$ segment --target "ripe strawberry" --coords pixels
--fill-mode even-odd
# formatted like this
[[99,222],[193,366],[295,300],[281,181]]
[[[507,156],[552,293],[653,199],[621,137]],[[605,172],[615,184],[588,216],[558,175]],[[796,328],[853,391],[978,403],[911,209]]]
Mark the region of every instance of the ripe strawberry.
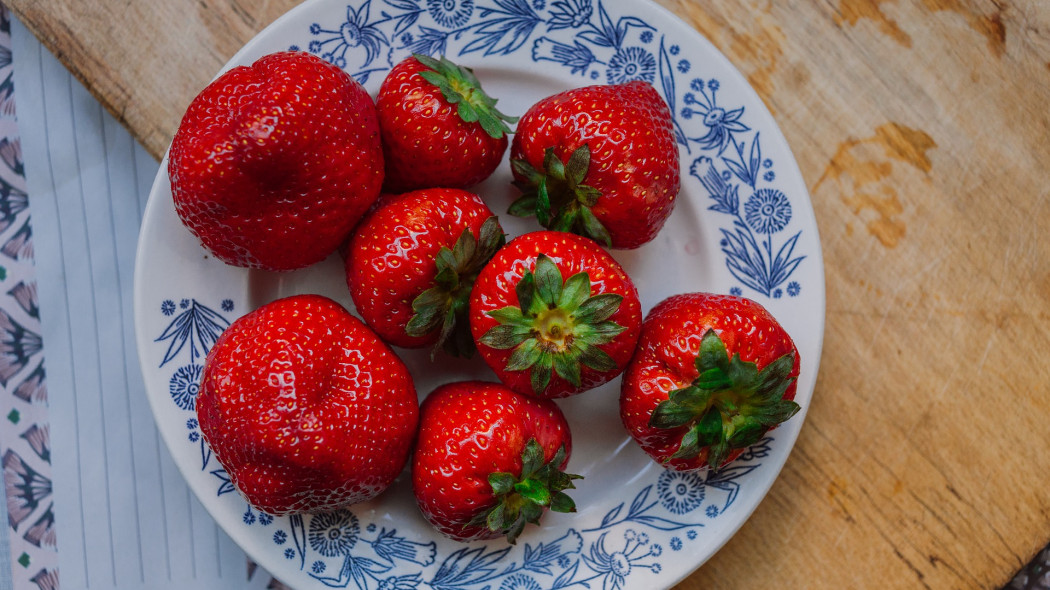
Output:
[[467,316],[468,298],[476,276],[504,241],[504,235],[496,217],[477,195],[458,189],[422,189],[396,196],[384,195],[355,231],[346,254],[345,264],[347,284],[356,307],[362,318],[388,343],[409,348],[417,348],[434,345],[458,356],[472,356],[474,349]]
[[571,437],[568,425],[561,411],[554,402],[520,394],[498,384],[473,381],[446,384],[433,391],[422,403],[419,435],[413,458],[412,475],[415,498],[424,517],[443,534],[462,542],[504,536],[513,544],[528,522],[536,524],[547,509],[562,512],[575,512],[575,504],[563,490],[574,488],[573,481],[581,476],[563,473],[571,452]]
[[740,455],[745,448],[760,440],[765,433],[791,417],[800,409],[794,401],[798,373],[798,351],[789,335],[765,308],[751,300],[735,296],[696,293],[672,296],[656,306],[644,321],[636,353],[623,377],[620,403],[622,421],[643,450],[668,469],[681,471],[719,468]]
[[233,483],[250,504],[273,515],[328,510],[371,499],[387,488],[405,465],[418,422],[418,403],[412,379],[405,365],[372,331],[337,303],[319,295],[298,295],[274,301],[238,319],[221,335],[207,356],[196,408],[202,434]]
[[500,163],[508,145],[509,123],[517,120],[502,113],[494,107],[497,101],[486,94],[472,70],[458,66],[443,57],[439,60],[423,55],[416,54],[395,65],[381,85],[377,100],[386,166],[386,191],[403,192],[420,188],[437,187],[466,188],[487,178]]
[[642,317],[637,291],[622,267],[596,243],[589,239],[564,232],[540,231],[518,236],[497,253],[477,278],[470,300],[470,325],[481,355],[503,383],[519,392],[547,398],[565,397],[596,387],[614,378],[623,371],[635,348]]
[[345,72],[319,58],[303,52],[281,52],[262,57],[252,65],[232,68],[209,85],[192,101],[174,137],[169,154],[168,170],[176,210],[183,223],[216,257],[231,265],[272,270],[291,270],[318,262],[337,249],[378,195],[383,179],[383,162],[377,118],[373,102],[364,89]]
[[511,148],[511,160],[516,184],[524,195],[511,206],[510,213],[519,216],[535,215],[540,224],[549,229],[568,231],[589,237],[608,247],[627,249],[638,247],[654,238],[671,213],[680,187],[679,156],[668,106],[651,85],[640,80],[623,84],[591,86],[569,90],[539,101],[521,117]]

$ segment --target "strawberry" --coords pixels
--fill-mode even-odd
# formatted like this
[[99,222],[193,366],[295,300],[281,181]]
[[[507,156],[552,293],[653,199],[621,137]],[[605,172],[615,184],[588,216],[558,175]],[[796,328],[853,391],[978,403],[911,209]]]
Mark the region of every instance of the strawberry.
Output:
[[250,504],[272,515],[330,510],[373,498],[388,487],[406,464],[418,422],[418,401],[411,376],[403,363],[374,333],[335,301],[318,295],[297,295],[271,302],[242,317],[224,331],[206,357],[196,408],[202,434],[234,485]]
[[534,105],[521,117],[511,148],[511,159],[515,183],[524,193],[510,208],[510,213],[519,216],[535,215],[540,224],[549,229],[568,231],[589,237],[608,247],[627,249],[639,247],[655,237],[671,213],[680,187],[679,156],[669,107],[651,85],[640,80],[623,84],[591,86],[569,90],[544,99]]
[[433,345],[455,355],[469,357],[475,352],[467,316],[468,299],[475,277],[505,240],[497,219],[477,195],[458,189],[422,189],[399,195],[385,195],[357,228],[346,252],[345,267],[347,284],[356,307],[362,318],[387,342],[401,347],[418,348]]
[[659,303],[644,320],[637,351],[623,377],[620,404],[622,422],[643,450],[666,468],[681,471],[721,468],[763,437],[767,431],[790,418],[800,409],[795,399],[799,353],[792,340],[775,318],[762,305],[742,297],[701,293],[675,295]]
[[481,355],[503,383],[516,391],[548,398],[565,397],[596,387],[614,378],[623,371],[635,348],[642,318],[640,304],[635,286],[620,265],[595,242],[587,238],[563,232],[539,231],[518,236],[498,252],[477,278],[470,298],[470,326]]
[[509,127],[516,119],[503,114],[495,106],[497,101],[485,93],[472,70],[459,66],[444,58],[436,59],[424,55],[416,54],[398,63],[384,79],[376,100],[386,161],[386,191],[403,192],[420,188],[437,187],[467,188],[487,178],[499,165],[507,148]]
[[175,208],[183,224],[217,257],[230,265],[271,270],[292,270],[318,262],[337,249],[377,197],[383,180],[383,160],[375,105],[363,87],[336,66],[304,52],[281,52],[264,56],[250,66],[235,67],[214,80],[190,104],[173,139],[169,155],[168,168]]
[[422,514],[441,533],[460,542],[504,536],[513,544],[528,522],[537,524],[544,511],[575,512],[575,503],[563,490],[574,488],[573,481],[581,476],[563,473],[571,453],[571,436],[565,417],[554,402],[519,394],[499,384],[474,381],[445,384],[433,391],[422,403],[419,434],[412,462],[413,491]]

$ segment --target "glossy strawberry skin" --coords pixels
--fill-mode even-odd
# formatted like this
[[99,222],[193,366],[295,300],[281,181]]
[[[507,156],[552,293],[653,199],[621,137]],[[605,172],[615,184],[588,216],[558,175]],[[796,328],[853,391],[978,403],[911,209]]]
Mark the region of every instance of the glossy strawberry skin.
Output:
[[388,487],[407,462],[418,421],[418,403],[412,379],[403,363],[373,332],[336,302],[318,295],[299,295],[277,300],[238,319],[222,334],[207,356],[196,406],[201,433],[237,489],[255,507],[273,515],[329,510],[371,499]]
[[423,292],[434,286],[437,269],[435,259],[442,247],[452,249],[465,229],[478,237],[482,224],[494,214],[478,195],[459,189],[434,188],[415,191],[398,195],[384,195],[356,229],[346,252],[345,266],[347,283],[356,308],[366,323],[388,343],[405,348],[420,348],[435,344],[439,335],[437,330],[420,337],[408,335],[406,326],[414,314],[412,303]]
[[[799,372],[799,353],[791,338],[773,316],[761,305],[747,298],[705,293],[689,293],[672,296],[657,304],[645,318],[635,355],[623,376],[620,401],[621,419],[630,434],[646,453],[666,468],[678,471],[694,471],[708,469],[708,449],[693,458],[671,458],[680,446],[686,428],[661,429],[650,426],[649,421],[657,406],[668,399],[670,392],[687,387],[698,378],[697,359],[703,334],[710,329],[717,333],[730,356],[739,354],[742,361],[755,363],[760,370],[784,355],[790,355],[794,360],[789,376],[791,382],[783,393],[783,400],[794,400]],[[738,457],[745,449],[733,449],[721,466]]]
[[212,82],[192,101],[179,126],[169,152],[168,170],[176,211],[182,221],[213,255],[231,265],[269,270],[292,270],[318,262],[337,249],[379,194],[384,170],[377,117],[372,99],[360,85],[339,68],[305,52],[281,52],[262,57],[252,65],[233,68]]
[[494,472],[522,473],[522,451],[530,438],[535,438],[542,448],[545,461],[552,461],[560,447],[565,446],[566,458],[559,468],[564,468],[571,454],[571,433],[562,411],[553,402],[519,394],[499,384],[473,381],[446,384],[431,392],[422,403],[419,433],[412,461],[413,491],[422,514],[441,533],[453,539],[467,541],[497,538],[500,534],[478,524],[469,524],[477,515],[496,504],[488,478]]
[[[561,398],[581,393],[610,381],[624,370],[634,351],[642,320],[641,306],[635,286],[620,264],[594,241],[570,233],[550,231],[536,231],[518,236],[497,253],[477,278],[471,295],[470,310],[471,329],[482,357],[503,383],[518,392],[548,398]],[[623,297],[622,303],[609,319],[625,329],[611,341],[598,347],[615,362],[615,368],[607,371],[598,371],[586,366],[581,367],[581,384],[574,385],[557,374],[553,375],[548,386],[541,392],[533,391],[529,371],[509,371],[505,369],[513,353],[483,344],[484,335],[500,324],[490,313],[505,307],[520,305],[517,289],[525,273],[535,269],[539,255],[545,255],[556,263],[565,279],[578,272],[586,272],[591,282],[590,295],[615,294]]]
[[447,99],[438,88],[423,79],[420,73],[429,69],[413,57],[409,57],[394,66],[382,83],[376,102],[380,123],[386,168],[385,191],[394,193],[432,187],[467,188],[484,180],[498,167],[508,146],[507,135],[495,139],[487,134],[477,122],[466,122],[459,117],[456,106]]
[[[572,153],[585,144],[590,148],[590,165],[583,182],[599,191],[602,195],[590,209],[609,233],[612,248],[625,249],[636,248],[652,240],[670,216],[680,189],[680,163],[670,110],[652,85],[640,80],[623,84],[590,86],[568,90],[537,102],[520,118],[511,147],[511,160],[523,160],[536,169],[542,169],[546,150],[551,147],[559,161],[568,162]],[[515,169],[515,180],[522,182],[527,180]]]

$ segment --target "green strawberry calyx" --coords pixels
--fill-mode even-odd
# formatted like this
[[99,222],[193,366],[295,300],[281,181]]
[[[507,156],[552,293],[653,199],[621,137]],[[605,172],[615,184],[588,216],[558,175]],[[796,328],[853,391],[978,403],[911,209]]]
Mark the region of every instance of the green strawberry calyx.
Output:
[[498,101],[484,92],[480,82],[471,69],[460,66],[442,56],[437,59],[419,53],[412,56],[428,69],[419,73],[425,80],[439,89],[446,100],[457,107],[458,116],[466,123],[478,123],[487,134],[496,140],[512,133],[508,123],[516,123],[519,118],[509,116],[499,111],[495,106]]
[[624,296],[612,292],[590,296],[591,282],[587,272],[579,272],[563,281],[561,272],[553,260],[541,253],[537,258],[534,271],[527,271],[515,287],[519,305],[486,312],[499,322],[478,340],[482,344],[498,350],[513,350],[505,367],[506,371],[529,371],[532,390],[540,396],[555,374],[576,387],[580,387],[582,366],[588,367],[601,373],[618,369],[615,360],[598,347],[613,341],[626,328],[608,319],[620,308]]
[[689,386],[671,391],[668,400],[661,401],[650,417],[649,426],[661,429],[687,428],[677,451],[668,459],[697,457],[703,449],[708,448],[707,462],[710,468],[716,470],[726,461],[732,450],[745,448],[759,441],[768,430],[792,417],[800,408],[796,402],[783,399],[783,395],[794,380],[790,375],[795,361],[793,353],[784,354],[759,370],[756,363],[743,361],[737,352],[731,359],[723,342],[715,331],[709,329],[703,336],[696,362],[698,377]]
[[508,213],[519,217],[536,216],[537,221],[548,229],[569,232],[591,238],[607,247],[612,246],[611,234],[591,210],[602,195],[600,190],[584,183],[591,161],[591,153],[588,144],[583,144],[572,153],[564,164],[555,154],[554,148],[549,147],[545,150],[542,170],[538,170],[524,159],[512,159],[511,164],[518,178],[514,183],[523,193],[508,209]]
[[477,514],[469,525],[486,527],[491,531],[504,534],[512,545],[528,523],[537,524],[545,509],[567,513],[576,512],[575,502],[563,490],[575,488],[573,481],[583,476],[563,472],[560,467],[568,455],[565,446],[560,446],[551,461],[544,463],[544,450],[535,438],[530,438],[522,452],[522,469],[520,477],[508,472],[492,472],[488,477],[493,496],[497,499],[496,505]]
[[463,231],[451,249],[446,246],[442,247],[435,257],[437,271],[434,281],[434,286],[424,291],[412,301],[414,314],[406,326],[406,333],[413,337],[424,337],[437,331],[439,335],[432,354],[439,348],[454,356],[471,358],[476,349],[469,329],[468,310],[469,297],[473,284],[481,270],[506,240],[495,215],[484,220],[476,238],[468,227]]

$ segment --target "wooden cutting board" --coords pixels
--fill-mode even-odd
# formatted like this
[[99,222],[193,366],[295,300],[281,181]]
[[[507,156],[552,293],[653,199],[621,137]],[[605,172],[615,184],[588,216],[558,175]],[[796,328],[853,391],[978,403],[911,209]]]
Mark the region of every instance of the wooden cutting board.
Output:
[[[1043,0],[742,0],[738,2],[659,1],[708,38],[742,71],[770,108],[793,149],[811,193],[822,240],[827,282],[827,322],[821,370],[811,408],[795,449],[769,495],[736,537],[678,588],[985,588],[1003,586],[1050,538],[1050,238],[1050,61],[1050,3]],[[295,3],[291,0],[140,0],[134,3],[99,0],[5,0],[20,19],[76,74],[155,156],[163,153],[188,102],[242,44]]]

